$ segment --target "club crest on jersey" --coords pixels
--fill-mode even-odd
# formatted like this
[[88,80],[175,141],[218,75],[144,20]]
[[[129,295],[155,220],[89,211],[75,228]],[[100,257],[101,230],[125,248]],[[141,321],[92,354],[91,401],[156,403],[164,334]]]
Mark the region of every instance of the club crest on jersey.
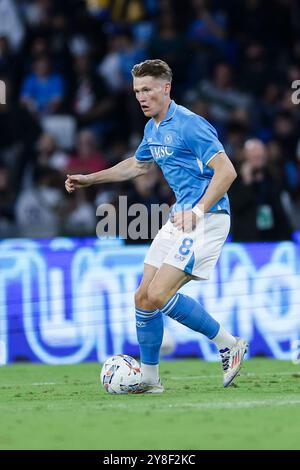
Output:
[[165,146],[151,146],[150,149],[152,156],[152,157],[157,159],[173,155],[174,152],[169,147]]
[[169,133],[168,135],[166,135],[164,140],[165,142],[165,144],[170,144],[172,141],[172,137]]

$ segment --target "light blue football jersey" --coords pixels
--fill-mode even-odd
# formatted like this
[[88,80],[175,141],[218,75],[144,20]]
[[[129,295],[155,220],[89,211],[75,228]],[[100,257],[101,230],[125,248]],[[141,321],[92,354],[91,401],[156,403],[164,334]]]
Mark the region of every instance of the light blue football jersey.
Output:
[[[182,210],[194,207],[204,194],[215,172],[208,165],[211,159],[220,151],[224,152],[224,148],[218,139],[217,131],[208,121],[184,107],[171,101],[168,112],[163,120],[157,126],[154,119],[150,119],[145,126],[144,137],[135,154],[136,159],[143,162],[155,161],[161,169],[166,180],[174,192],[176,199],[176,203],[173,209],[175,211]],[[208,212],[226,211],[229,215],[230,210],[227,192]]]

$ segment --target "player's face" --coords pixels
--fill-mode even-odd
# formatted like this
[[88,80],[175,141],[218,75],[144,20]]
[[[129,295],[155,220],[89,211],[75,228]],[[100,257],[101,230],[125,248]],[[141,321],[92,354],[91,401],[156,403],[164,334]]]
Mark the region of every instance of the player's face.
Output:
[[133,86],[136,97],[140,104],[142,110],[146,117],[151,117],[156,118],[163,117],[168,106],[170,101],[170,91],[171,85],[168,81],[149,76],[143,77],[134,77],[133,82]]

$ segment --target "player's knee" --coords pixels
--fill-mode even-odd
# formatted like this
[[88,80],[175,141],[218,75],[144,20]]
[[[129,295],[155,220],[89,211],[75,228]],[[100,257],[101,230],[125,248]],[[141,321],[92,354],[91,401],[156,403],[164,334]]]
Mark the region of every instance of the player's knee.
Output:
[[162,289],[161,289],[157,286],[152,286],[151,283],[148,289],[147,294],[147,295],[149,302],[150,302],[158,308],[161,308],[165,303],[166,294],[164,293]]
[[146,304],[148,303],[147,292],[147,290],[138,288],[135,294],[135,305],[138,307],[142,308],[146,308]]

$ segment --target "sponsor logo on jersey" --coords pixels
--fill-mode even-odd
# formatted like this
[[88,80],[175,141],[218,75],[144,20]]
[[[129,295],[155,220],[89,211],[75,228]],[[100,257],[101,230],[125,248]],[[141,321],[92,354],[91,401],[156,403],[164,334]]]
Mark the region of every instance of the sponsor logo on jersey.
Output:
[[152,157],[157,159],[167,157],[173,155],[174,152],[169,147],[165,146],[151,146],[150,148],[152,156]]

